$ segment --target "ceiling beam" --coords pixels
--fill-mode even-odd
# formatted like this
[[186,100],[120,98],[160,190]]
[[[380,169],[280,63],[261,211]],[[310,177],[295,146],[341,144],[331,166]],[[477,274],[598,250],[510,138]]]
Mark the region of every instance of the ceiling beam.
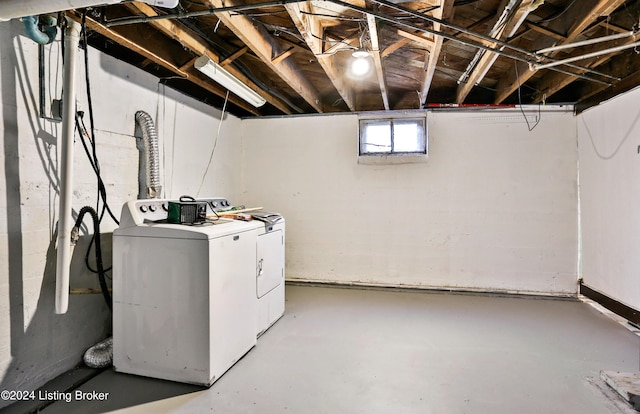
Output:
[[[517,4],[513,4],[516,10],[508,10],[507,8],[511,3],[503,0],[503,6],[498,10],[504,9],[501,15],[497,18],[489,36],[501,40],[507,40],[517,31],[533,8],[532,5],[534,0],[520,0]],[[457,92],[456,103],[463,103],[473,87],[480,83],[486,74],[498,57],[497,53],[479,49],[467,69],[468,75],[466,79],[461,79]],[[498,44],[494,44],[490,47],[495,48]]]
[[[352,36],[338,41],[334,40],[335,43],[331,46],[327,48],[325,44],[323,54],[332,55],[337,52],[341,50],[352,50],[358,47],[360,38],[359,33]],[[327,38],[331,44],[332,39]]]
[[[178,42],[184,47],[199,55],[207,55],[213,60],[218,63],[221,59],[219,55],[208,47],[205,40],[189,32],[176,23],[175,21],[166,19],[167,20],[155,20],[147,23],[152,27]],[[291,109],[273,96],[260,88],[237,68],[230,66],[225,69],[245,84],[258,93],[271,104],[286,114],[292,114]],[[138,2],[125,3],[126,7],[135,12],[144,14],[146,16],[157,16],[158,14],[152,7],[144,3]],[[226,97],[226,88],[221,88],[220,97]]]
[[388,110],[390,109],[387,89],[387,85],[384,73],[380,52],[378,34],[377,26],[375,17],[371,15],[367,15],[367,20],[371,43],[371,53],[374,63],[376,74],[380,88],[381,95],[384,109]]
[[279,55],[273,58],[272,61],[273,64],[277,64],[282,60],[286,59],[294,53],[295,49],[294,47],[290,47]]
[[[640,60],[630,54],[616,56],[605,64],[615,73],[624,79],[609,87],[592,83],[585,84],[580,93],[580,99],[575,106],[576,112],[579,113],[589,108],[620,94],[628,91],[636,87],[640,84]],[[626,73],[622,73],[623,69]]]
[[315,16],[316,12],[312,3],[308,2],[284,5],[294,23],[319,63],[348,108],[352,111],[356,111],[355,102],[355,94],[353,89],[346,84],[343,71],[337,63],[337,55],[334,53],[326,54],[324,50],[324,28],[322,24],[321,19]]
[[[559,33],[566,33],[566,39],[559,44],[565,44],[573,41],[597,19],[602,16],[607,16],[624,3],[626,0],[582,0],[579,2],[575,2],[560,18],[550,22],[547,28],[552,31]],[[523,84],[533,76],[535,71],[529,70],[529,65],[524,62],[513,62],[517,66],[510,75],[502,77],[497,86],[497,91],[494,102],[499,104],[505,100]],[[540,50],[557,44],[557,40],[549,37],[541,37],[531,45],[531,50]],[[547,56],[551,57],[555,56],[557,52]]]
[[[200,79],[196,74],[188,72],[193,71],[193,66],[185,65],[179,67],[149,50],[144,46],[132,40],[131,37],[124,36],[114,29],[107,28],[98,22],[87,16],[85,17],[87,28],[139,54],[190,82],[207,91],[223,98],[226,96],[226,89],[217,84]],[[234,95],[229,97],[229,101],[240,108],[254,115],[260,115],[260,112],[254,107],[243,100]],[[80,19],[76,14],[75,18]]]
[[[421,106],[426,103],[428,93],[430,89],[437,66],[442,48],[444,39],[440,36],[434,34],[433,39],[433,44],[430,48],[429,53],[425,55],[426,63],[424,70],[424,77],[422,81],[421,89],[420,102]],[[441,0],[439,8],[435,9],[432,13],[433,16],[441,20],[450,18],[452,16],[454,8],[454,0]],[[438,31],[442,30],[440,23],[434,23],[434,29]]]
[[384,58],[408,44],[412,40],[407,38],[402,38],[389,46],[382,51],[380,53],[381,58]]
[[[273,63],[272,59],[285,51],[283,47],[268,32],[263,26],[244,15],[227,12],[220,12],[215,15],[239,38],[270,68],[311,106],[318,112],[323,112],[323,105],[321,97],[318,91],[304,75],[296,63],[291,59],[285,59]],[[237,0],[224,0],[206,0],[211,7],[220,8],[224,6],[233,6],[243,4]]]
[[246,53],[249,49],[246,45],[238,50],[228,57],[220,61],[219,64],[222,68],[230,64],[235,60]]
[[[534,97],[533,103],[538,103],[544,101],[580,77],[568,75],[558,72],[550,72],[543,77],[537,84],[538,91]],[[593,69],[603,64],[608,61],[613,57],[624,52],[619,51],[595,57],[581,62],[581,66],[589,69]],[[602,45],[591,45],[590,47],[582,48],[566,57],[578,56],[604,49]],[[621,42],[615,45],[620,46],[631,44],[637,40],[634,36],[630,36]],[[585,73],[587,70],[581,70],[576,73]]]
[[527,22],[527,27],[532,30],[539,33],[563,42],[568,38],[562,34],[549,29],[533,22]]
[[[420,33],[416,34],[408,32],[404,30],[398,29],[397,34],[410,40],[421,44],[430,48],[434,45],[435,40],[431,34],[426,34]],[[424,37],[428,35],[430,37]]]

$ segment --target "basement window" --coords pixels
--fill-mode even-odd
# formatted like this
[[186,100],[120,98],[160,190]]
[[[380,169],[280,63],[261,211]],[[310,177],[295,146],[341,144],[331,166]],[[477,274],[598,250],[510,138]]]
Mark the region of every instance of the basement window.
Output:
[[427,154],[427,138],[426,117],[397,117],[375,118],[360,118],[359,123],[359,163],[391,163],[422,162],[426,160]]

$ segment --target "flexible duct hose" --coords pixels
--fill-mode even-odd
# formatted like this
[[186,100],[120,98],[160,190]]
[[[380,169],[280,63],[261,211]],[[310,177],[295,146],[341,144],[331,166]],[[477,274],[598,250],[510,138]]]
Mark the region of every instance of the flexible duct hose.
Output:
[[84,206],[79,213],[74,226],[71,231],[71,242],[74,246],[79,238],[79,229],[85,214],[88,213],[92,216],[94,229],[95,241],[95,247],[96,263],[99,281],[102,292],[106,302],[110,310],[112,309],[112,302],[106,281],[105,273],[102,261],[102,256],[98,214],[96,212],[92,207]]
[[152,119],[150,115],[143,111],[137,111],[135,115],[136,123],[141,130],[144,149],[146,157],[145,162],[146,166],[147,192],[148,198],[156,198],[160,196],[162,188],[160,182],[159,151],[158,136]]
[[112,364],[113,358],[113,338],[109,337],[88,349],[85,353],[83,359],[86,365],[91,368],[103,368]]

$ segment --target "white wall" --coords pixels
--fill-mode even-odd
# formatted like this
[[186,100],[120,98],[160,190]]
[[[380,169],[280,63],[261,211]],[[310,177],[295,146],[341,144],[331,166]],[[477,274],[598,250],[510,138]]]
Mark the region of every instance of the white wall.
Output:
[[428,114],[430,156],[427,164],[383,165],[358,165],[357,160],[357,115],[344,115],[244,120],[242,124],[244,149],[243,178],[246,203],[282,212],[287,221],[286,278],[329,282],[569,294],[577,291],[577,156],[575,122],[572,113],[542,112],[541,122],[529,133],[521,113],[512,111],[497,112],[441,112]]
[[[55,253],[55,232],[58,216],[58,141],[60,124],[38,118],[38,47],[22,35],[22,24],[18,21],[0,23],[0,97],[2,104],[0,119],[0,265],[0,389],[19,390],[34,389],[48,380],[80,363],[84,350],[110,333],[110,314],[101,295],[71,295],[68,314],[54,315]],[[134,134],[134,115],[137,110],[145,110],[155,119],[162,146],[164,185],[168,196],[195,195],[200,188],[219,124],[220,112],[158,85],[158,79],[90,48],[90,68],[96,127],[97,151],[111,206],[118,218],[123,202],[137,197],[138,154]],[[240,197],[241,138],[233,133],[239,129],[240,119],[228,116],[223,123],[211,166],[200,191],[201,196],[218,194],[233,198]],[[94,206],[96,201],[96,181],[84,154],[80,141],[76,140],[73,208],[76,212],[84,205]],[[49,73],[45,79],[49,98],[58,97],[61,83],[60,45],[57,41],[47,52],[47,68]],[[71,287],[98,287],[97,278],[83,268],[86,236],[75,251],[72,266]],[[111,264],[110,232],[116,225],[105,217],[101,230],[107,233],[104,238],[105,267]],[[80,107],[88,113],[84,82],[84,63],[80,52],[78,74]],[[88,232],[93,232],[89,217],[85,216]]]
[[589,110],[577,117],[579,151],[582,235],[582,271],[585,284],[636,309],[640,309],[640,279],[638,275],[640,264],[640,161],[638,136],[640,132],[640,89],[636,89]]

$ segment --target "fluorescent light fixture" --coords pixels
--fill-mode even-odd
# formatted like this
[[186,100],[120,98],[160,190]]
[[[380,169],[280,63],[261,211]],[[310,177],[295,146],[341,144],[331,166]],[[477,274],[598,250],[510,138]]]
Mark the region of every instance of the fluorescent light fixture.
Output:
[[265,104],[266,100],[219,65],[212,60],[208,56],[204,55],[195,60],[194,67],[242,99],[246,101],[255,107],[259,107]]

